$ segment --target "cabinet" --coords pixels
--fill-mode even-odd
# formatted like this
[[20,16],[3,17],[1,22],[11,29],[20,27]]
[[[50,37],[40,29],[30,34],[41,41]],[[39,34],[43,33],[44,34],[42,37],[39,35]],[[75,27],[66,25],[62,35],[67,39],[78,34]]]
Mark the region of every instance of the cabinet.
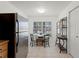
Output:
[[58,21],[56,25],[57,25],[56,28],[57,26],[56,30],[57,28],[56,34],[57,32],[56,37],[56,43],[54,44],[57,44],[60,50],[60,54],[61,52],[62,51],[66,51],[67,54],[67,17],[64,17],[64,18],[59,21]]
[[8,40],[0,40],[0,58],[7,58],[8,56]]

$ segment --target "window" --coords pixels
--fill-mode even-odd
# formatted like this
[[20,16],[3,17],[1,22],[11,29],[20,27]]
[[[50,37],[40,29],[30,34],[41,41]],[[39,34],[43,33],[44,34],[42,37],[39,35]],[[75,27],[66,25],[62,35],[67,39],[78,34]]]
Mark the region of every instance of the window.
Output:
[[51,22],[34,22],[33,27],[33,33],[38,33],[47,34],[45,33],[51,34]]

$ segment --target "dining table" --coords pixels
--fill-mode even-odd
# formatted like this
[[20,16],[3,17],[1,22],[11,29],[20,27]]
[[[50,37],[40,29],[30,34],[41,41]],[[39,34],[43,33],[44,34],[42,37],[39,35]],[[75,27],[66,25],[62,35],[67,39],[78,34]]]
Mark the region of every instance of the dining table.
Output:
[[34,39],[37,47],[38,46],[44,46],[44,34],[34,34]]

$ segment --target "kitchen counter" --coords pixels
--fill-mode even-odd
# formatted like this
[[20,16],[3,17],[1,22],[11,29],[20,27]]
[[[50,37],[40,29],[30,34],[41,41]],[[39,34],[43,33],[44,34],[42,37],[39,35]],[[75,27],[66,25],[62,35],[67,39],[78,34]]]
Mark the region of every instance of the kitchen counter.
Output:
[[0,58],[7,58],[8,56],[8,40],[0,40]]
[[8,40],[0,40],[0,45],[2,45],[8,42]]

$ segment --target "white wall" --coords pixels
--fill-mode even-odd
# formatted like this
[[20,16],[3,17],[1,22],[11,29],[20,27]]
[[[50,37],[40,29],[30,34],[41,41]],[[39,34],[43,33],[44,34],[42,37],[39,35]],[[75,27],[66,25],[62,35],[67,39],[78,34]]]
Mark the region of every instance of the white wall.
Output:
[[[77,1],[78,2],[74,1],[72,3],[71,1],[71,5],[70,3],[64,11],[61,11],[63,12],[59,15],[59,19],[61,19],[66,16],[68,17],[67,24],[68,22],[67,26],[68,24],[68,53],[70,53],[71,48],[70,50],[71,45],[70,47],[71,43],[70,45],[70,28],[69,15],[69,11],[70,11],[76,7],[79,6],[79,2]],[[75,52],[75,47],[74,50]],[[79,45],[79,44],[78,43],[78,45]],[[71,53],[71,55],[72,55],[72,54]],[[74,56],[73,55],[73,57],[74,57]]]
[[17,13],[22,16],[27,18],[26,14],[25,16],[24,13],[20,10],[18,9],[9,2],[7,1],[0,1],[0,13]]
[[79,5],[79,2],[78,1],[74,1],[70,3],[67,7],[67,8],[64,9],[64,12],[63,10],[59,16],[59,19],[64,18],[62,17],[68,16],[68,12],[72,10],[74,8]]

